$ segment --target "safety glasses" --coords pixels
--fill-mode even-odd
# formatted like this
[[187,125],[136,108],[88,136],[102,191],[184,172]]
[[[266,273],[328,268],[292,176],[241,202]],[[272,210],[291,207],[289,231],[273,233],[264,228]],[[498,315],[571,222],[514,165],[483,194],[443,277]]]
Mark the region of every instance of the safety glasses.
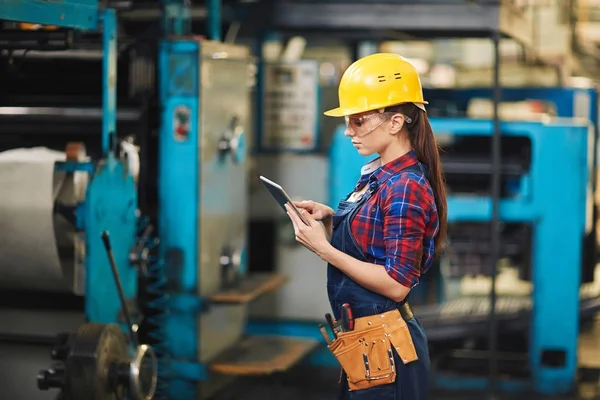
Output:
[[[398,112],[386,112],[382,111],[376,113],[359,116],[345,116],[346,130],[351,132],[355,137],[363,137],[372,132]],[[411,124],[412,120],[408,117],[404,116],[406,122]]]

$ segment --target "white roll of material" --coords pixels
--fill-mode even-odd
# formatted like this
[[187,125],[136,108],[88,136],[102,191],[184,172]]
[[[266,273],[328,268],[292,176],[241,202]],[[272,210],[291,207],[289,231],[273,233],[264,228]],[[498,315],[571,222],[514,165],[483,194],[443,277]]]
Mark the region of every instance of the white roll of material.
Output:
[[[81,188],[77,188],[76,181],[82,177],[78,172],[68,180],[66,172],[54,172],[55,162],[65,160],[65,153],[38,147],[11,150],[0,153],[0,226],[2,230],[2,237],[0,241],[0,287],[21,290],[25,289],[58,292],[72,291],[73,285],[74,259],[72,250],[75,231],[73,226],[65,218],[54,214],[54,206],[57,199],[66,204],[75,204],[77,196],[81,196]],[[59,252],[68,254],[61,260]]]

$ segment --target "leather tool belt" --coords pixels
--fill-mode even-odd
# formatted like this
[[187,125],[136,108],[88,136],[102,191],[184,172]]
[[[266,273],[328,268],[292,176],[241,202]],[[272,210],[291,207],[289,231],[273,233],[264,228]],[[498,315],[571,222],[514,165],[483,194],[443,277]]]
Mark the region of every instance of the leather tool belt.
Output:
[[406,321],[412,317],[412,312],[406,302],[397,309],[380,314],[355,319],[353,330],[338,333],[336,338],[328,347],[340,363],[347,376],[350,391],[366,389],[395,382],[397,374],[393,351],[395,349],[403,363],[407,364],[419,359]]

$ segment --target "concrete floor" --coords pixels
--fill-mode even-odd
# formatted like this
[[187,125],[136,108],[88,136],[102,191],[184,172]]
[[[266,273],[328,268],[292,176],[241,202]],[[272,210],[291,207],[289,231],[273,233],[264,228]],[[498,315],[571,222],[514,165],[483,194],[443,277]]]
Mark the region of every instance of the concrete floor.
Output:
[[[297,367],[290,371],[282,374],[276,374],[270,377],[260,378],[242,378],[232,386],[216,395],[210,400],[259,400],[274,399],[297,400],[335,400],[337,396],[337,382],[339,375],[339,370],[323,369],[316,369],[308,367]],[[578,395],[562,397],[537,397],[529,395],[517,396],[513,394],[505,395],[499,394],[493,397],[494,400],[544,400],[548,399],[559,400],[600,400],[600,391],[596,390],[596,394],[587,389],[588,395],[582,396]],[[469,392],[432,392],[429,400],[486,400],[491,398],[487,393]],[[600,388],[597,384],[596,389]]]
[[[257,400],[274,399],[297,400],[334,400],[337,396],[337,383],[339,376],[339,369],[319,369],[299,366],[285,373],[277,374],[267,377],[240,378],[236,384],[219,393],[210,400]],[[580,337],[579,356],[580,367],[595,368],[600,368],[600,314],[595,319],[589,331],[583,332]],[[577,395],[561,397],[549,397],[525,395],[521,396],[497,394],[492,399],[497,400],[541,400],[545,399],[564,400],[600,400],[600,382],[580,385]],[[492,398],[486,393],[466,392],[432,392],[429,400],[486,400]]]

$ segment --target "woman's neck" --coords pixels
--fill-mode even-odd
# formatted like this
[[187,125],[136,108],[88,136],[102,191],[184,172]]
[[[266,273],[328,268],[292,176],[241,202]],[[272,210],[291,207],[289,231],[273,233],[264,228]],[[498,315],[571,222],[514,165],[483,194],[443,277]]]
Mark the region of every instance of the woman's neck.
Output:
[[386,149],[379,153],[381,160],[381,164],[384,165],[404,155],[413,149],[407,141],[399,141],[389,145]]

